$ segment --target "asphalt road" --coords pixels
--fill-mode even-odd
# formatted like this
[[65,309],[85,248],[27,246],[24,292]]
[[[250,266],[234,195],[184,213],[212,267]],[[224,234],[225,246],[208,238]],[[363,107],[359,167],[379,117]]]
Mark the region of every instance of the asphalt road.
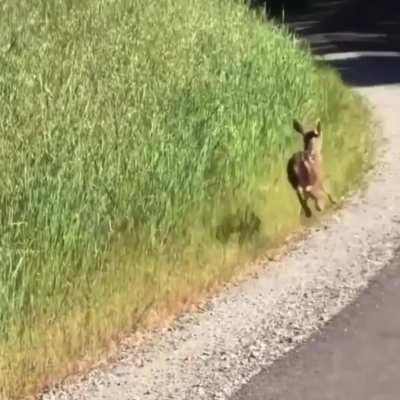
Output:
[[359,298],[357,302],[346,309],[329,323],[323,332],[315,336],[307,343],[273,365],[270,370],[263,371],[258,375],[233,398],[237,400],[396,400],[400,398],[400,257],[399,255]]
[[[360,296],[356,302],[348,307],[328,324],[324,330],[266,370],[262,371],[237,393],[231,400],[400,400],[400,251],[396,257]],[[315,54],[327,56],[349,84],[355,87],[376,87],[381,91],[386,89],[394,96],[394,89],[400,93],[400,0],[336,1],[322,1],[313,13],[289,18],[290,24],[309,41]],[[396,102],[400,114],[400,101]]]

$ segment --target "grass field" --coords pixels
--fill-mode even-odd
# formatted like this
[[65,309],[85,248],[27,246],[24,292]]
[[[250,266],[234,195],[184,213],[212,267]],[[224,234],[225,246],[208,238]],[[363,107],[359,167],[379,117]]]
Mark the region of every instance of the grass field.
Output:
[[274,244],[300,224],[298,204],[285,179],[285,163],[291,151],[301,145],[300,137],[291,130],[293,116],[310,124],[320,117],[325,131],[324,154],[326,158],[329,184],[336,196],[342,195],[361,178],[369,153],[368,120],[364,103],[344,87],[334,72],[316,67],[307,51],[301,50],[293,37],[249,12],[244,5],[231,0],[166,0],[155,2],[144,0],[2,0],[0,6],[0,397],[12,399],[32,392],[40,386],[77,369],[77,360],[98,354],[112,339],[137,327],[148,309],[173,312],[212,286],[232,276],[241,261]]

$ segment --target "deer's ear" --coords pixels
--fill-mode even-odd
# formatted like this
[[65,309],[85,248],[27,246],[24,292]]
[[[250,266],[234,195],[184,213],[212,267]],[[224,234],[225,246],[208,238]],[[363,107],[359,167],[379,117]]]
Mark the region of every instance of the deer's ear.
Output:
[[304,135],[304,129],[300,122],[295,119],[293,121],[293,126],[294,130],[295,130],[299,133],[303,135]]
[[316,125],[316,132],[317,130],[318,134],[321,134],[322,130],[321,129],[321,123],[319,119],[318,118]]

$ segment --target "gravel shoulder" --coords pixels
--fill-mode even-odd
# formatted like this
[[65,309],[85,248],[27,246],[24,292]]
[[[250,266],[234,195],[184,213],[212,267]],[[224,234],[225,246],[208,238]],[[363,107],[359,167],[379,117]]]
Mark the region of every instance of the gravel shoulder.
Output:
[[399,244],[400,220],[400,164],[399,160],[400,148],[400,87],[393,85],[364,87],[357,89],[368,98],[374,107],[381,139],[378,154],[378,162],[370,177],[368,187],[351,198],[345,208],[324,221],[322,225],[311,229],[310,235],[280,260],[260,266],[258,277],[249,279],[237,286],[230,286],[207,304],[201,312],[185,315],[169,328],[155,333],[144,345],[122,348],[116,363],[104,369],[97,369],[74,384],[52,390],[41,396],[41,400],[106,400],[227,399],[261,370],[308,338],[357,297],[375,275],[392,260]]

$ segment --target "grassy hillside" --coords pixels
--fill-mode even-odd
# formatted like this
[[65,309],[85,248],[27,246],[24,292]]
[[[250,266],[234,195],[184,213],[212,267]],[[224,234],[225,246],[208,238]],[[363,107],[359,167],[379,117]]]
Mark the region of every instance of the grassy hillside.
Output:
[[[319,116],[326,131],[325,148],[330,185],[337,196],[343,193],[359,179],[369,149],[364,106],[331,72],[317,70],[309,54],[299,49],[295,38],[255,18],[242,3],[229,0],[166,0],[155,2],[144,0],[6,0],[0,3],[0,394],[7,399],[32,391],[37,385],[74,370],[73,361],[85,355],[93,355],[119,333],[135,328],[149,307],[173,311],[208,287],[231,276],[238,262],[275,242],[300,224],[298,204],[285,179],[285,163],[290,151],[302,144],[290,125],[294,116],[311,123]],[[341,153],[339,166],[334,159]]]

